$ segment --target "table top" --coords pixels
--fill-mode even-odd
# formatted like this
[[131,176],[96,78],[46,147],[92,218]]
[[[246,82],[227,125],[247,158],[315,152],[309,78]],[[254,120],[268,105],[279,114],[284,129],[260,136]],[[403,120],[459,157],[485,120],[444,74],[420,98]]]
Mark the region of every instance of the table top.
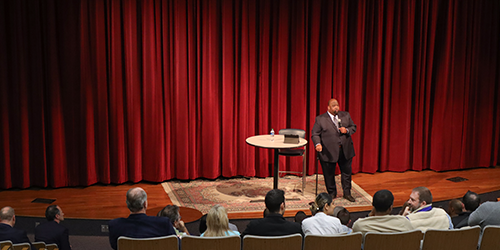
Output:
[[292,148],[301,147],[307,144],[309,142],[308,141],[302,138],[298,138],[300,139],[298,144],[288,143],[284,143],[284,135],[275,135],[274,137],[274,141],[271,141],[271,136],[268,134],[264,135],[259,135],[248,137],[246,140],[247,143],[253,146],[265,148],[277,149]]

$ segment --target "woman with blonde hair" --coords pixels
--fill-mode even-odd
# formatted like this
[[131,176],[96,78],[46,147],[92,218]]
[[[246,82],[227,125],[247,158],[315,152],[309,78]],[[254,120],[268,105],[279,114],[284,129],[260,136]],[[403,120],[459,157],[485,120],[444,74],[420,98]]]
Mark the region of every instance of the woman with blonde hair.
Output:
[[333,234],[338,234],[343,232],[341,223],[339,219],[333,216],[334,208],[332,197],[327,193],[320,193],[315,200],[311,205],[310,209],[313,215],[312,217],[307,218],[302,221],[302,231],[306,234],[322,235]]
[[224,207],[220,205],[216,205],[211,208],[207,215],[206,219],[207,229],[200,237],[216,237],[221,236],[240,235],[240,233],[236,231],[229,230],[229,222],[226,211]]

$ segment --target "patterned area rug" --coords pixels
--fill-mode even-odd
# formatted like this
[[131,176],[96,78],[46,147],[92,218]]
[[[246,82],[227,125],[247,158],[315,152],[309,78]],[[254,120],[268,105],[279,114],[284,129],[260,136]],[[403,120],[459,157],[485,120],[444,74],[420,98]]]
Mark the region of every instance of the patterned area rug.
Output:
[[[236,212],[259,212],[265,209],[264,199],[266,194],[273,186],[273,177],[266,178],[238,178],[209,180],[177,181],[170,181],[162,183],[163,188],[175,205],[197,209],[203,213],[207,213],[212,206],[216,204],[220,204],[224,206],[229,213]],[[308,203],[315,200],[316,175],[306,177],[306,189],[303,195],[301,191],[302,185],[302,178],[292,175],[288,175],[279,179],[279,188],[285,190],[286,206],[287,210],[307,210],[309,207]],[[365,206],[371,206],[372,197],[357,185],[353,181],[351,193],[357,202],[352,203],[342,198],[338,198],[333,201],[336,206],[352,207]],[[323,176],[319,174],[318,179],[318,193],[326,192]],[[341,197],[340,175],[336,176],[337,189]]]

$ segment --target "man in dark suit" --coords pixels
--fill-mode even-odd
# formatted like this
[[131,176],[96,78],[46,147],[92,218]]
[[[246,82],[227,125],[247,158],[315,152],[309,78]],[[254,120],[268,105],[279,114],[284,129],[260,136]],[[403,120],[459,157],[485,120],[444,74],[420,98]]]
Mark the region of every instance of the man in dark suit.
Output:
[[[27,233],[23,230],[15,228],[14,227],[16,220],[14,208],[6,206],[8,207],[3,207],[0,211],[0,241],[10,240],[14,244],[25,243],[29,243],[31,244],[27,236]],[[31,248],[34,249],[36,248]]]
[[137,187],[128,190],[126,197],[127,206],[130,210],[130,214],[128,218],[118,218],[110,221],[108,225],[109,227],[109,238],[110,244],[113,249],[117,249],[117,241],[120,236],[123,236],[135,238],[142,238],[159,237],[171,235],[175,235],[175,232],[171,222],[167,217],[162,217],[146,216],[147,202],[147,193],[141,188]]
[[273,189],[266,194],[265,201],[265,205],[269,212],[265,218],[260,219],[251,221],[241,236],[247,235],[270,236],[277,236],[288,235],[292,234],[299,233],[303,235],[300,224],[295,222],[287,221],[283,216],[285,209],[285,202],[284,191],[279,189]]
[[47,244],[51,244],[55,243],[60,250],[70,250],[71,248],[69,241],[69,230],[59,223],[64,220],[64,214],[62,210],[59,206],[55,205],[51,205],[46,208],[45,214],[47,222],[43,223],[39,225],[35,228],[35,242],[43,241]]
[[326,188],[329,194],[335,199],[337,195],[337,191],[335,181],[335,169],[337,162],[341,172],[341,181],[343,192],[343,197],[352,202],[356,202],[351,193],[351,189],[352,159],[355,155],[353,144],[351,137],[356,131],[356,126],[352,120],[349,113],[345,111],[339,111],[339,103],[335,98],[328,101],[328,111],[316,117],[312,132],[311,138],[313,142],[321,164],[325,181]]

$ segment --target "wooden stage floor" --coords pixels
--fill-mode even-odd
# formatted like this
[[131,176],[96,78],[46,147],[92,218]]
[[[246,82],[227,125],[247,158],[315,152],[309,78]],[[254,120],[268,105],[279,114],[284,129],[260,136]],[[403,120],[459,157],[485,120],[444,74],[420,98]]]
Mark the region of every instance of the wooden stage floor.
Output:
[[[36,198],[57,199],[53,204],[61,206],[66,218],[91,219],[111,219],[119,217],[127,217],[129,213],[125,203],[125,195],[128,188],[140,186],[144,188],[148,194],[148,215],[155,215],[161,208],[172,203],[160,184],[144,183],[136,184],[106,185],[95,185],[88,187],[48,189],[33,188],[24,190],[6,190],[0,191],[0,207],[10,206],[14,208],[17,216],[43,217],[47,204],[37,203],[31,203]],[[441,201],[461,197],[469,190],[479,193],[485,193],[500,190],[500,166],[495,167],[480,168],[442,172],[437,172],[428,170],[419,172],[409,171],[402,173],[389,172],[370,174],[360,173],[353,175],[353,180],[367,192],[371,195],[381,189],[390,189],[395,196],[394,207],[400,206],[407,200],[412,189],[418,186],[425,186],[431,189],[435,201]],[[230,219],[251,218],[260,218],[263,213],[239,213],[230,215]],[[452,177],[463,177],[469,180],[461,182],[453,182],[445,180]],[[349,208],[350,211],[367,211],[372,207]],[[286,216],[293,216],[296,211],[287,211]]]

